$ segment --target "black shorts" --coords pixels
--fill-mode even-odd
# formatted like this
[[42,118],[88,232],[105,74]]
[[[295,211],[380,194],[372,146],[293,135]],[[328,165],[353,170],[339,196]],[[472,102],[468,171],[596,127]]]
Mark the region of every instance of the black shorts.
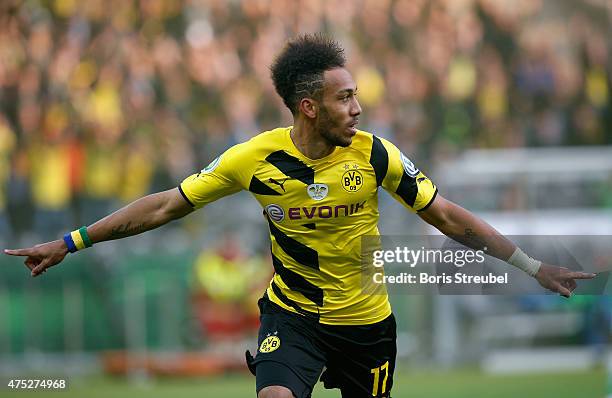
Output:
[[310,398],[315,383],[320,379],[326,388],[340,388],[343,398],[389,398],[392,385],[396,354],[396,323],[393,315],[378,323],[367,325],[346,326],[324,325],[315,320],[284,310],[265,297],[259,300],[261,326],[259,330],[257,354],[253,360],[247,352],[247,362],[252,373],[256,374],[256,385],[257,393],[265,387],[274,385],[288,387],[296,398]]

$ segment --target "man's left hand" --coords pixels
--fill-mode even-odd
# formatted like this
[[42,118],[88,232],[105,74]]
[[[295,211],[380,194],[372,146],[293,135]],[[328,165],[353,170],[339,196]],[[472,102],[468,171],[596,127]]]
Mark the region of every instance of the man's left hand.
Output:
[[564,297],[569,298],[577,286],[576,279],[593,279],[597,274],[569,270],[568,268],[554,266],[542,263],[535,277],[541,286],[547,289],[560,294]]

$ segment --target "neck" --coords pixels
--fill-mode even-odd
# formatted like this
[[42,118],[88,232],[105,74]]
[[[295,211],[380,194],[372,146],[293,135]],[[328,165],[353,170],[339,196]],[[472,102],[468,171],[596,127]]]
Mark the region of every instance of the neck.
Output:
[[290,133],[290,137],[296,147],[302,154],[310,159],[319,159],[329,155],[334,151],[335,146],[331,144],[317,132],[312,124],[300,119],[296,119],[294,122],[294,126]]

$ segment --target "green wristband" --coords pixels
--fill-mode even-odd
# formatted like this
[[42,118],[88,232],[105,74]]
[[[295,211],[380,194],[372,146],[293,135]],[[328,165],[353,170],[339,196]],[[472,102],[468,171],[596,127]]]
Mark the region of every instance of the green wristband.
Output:
[[87,227],[83,226],[78,230],[81,236],[86,247],[90,247],[93,245],[88,235],[87,231]]

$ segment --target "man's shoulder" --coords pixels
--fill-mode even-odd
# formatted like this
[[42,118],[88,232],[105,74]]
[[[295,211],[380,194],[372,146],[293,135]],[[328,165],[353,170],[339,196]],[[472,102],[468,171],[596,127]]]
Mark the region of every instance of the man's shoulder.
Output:
[[388,139],[383,135],[379,135],[374,132],[370,132],[361,130],[357,130],[357,134],[353,137],[353,143],[350,147],[369,153],[373,151],[382,150],[386,152],[393,149],[397,148],[395,144]]
[[357,130],[357,132],[353,139],[350,147],[354,150],[368,154],[370,153],[375,135],[370,132],[362,130]]
[[235,145],[227,151],[232,153],[232,155],[242,157],[247,155],[250,159],[254,159],[260,156],[264,156],[281,148],[285,141],[284,137],[288,128],[286,127],[280,127],[274,129],[261,132],[246,141]]
[[372,143],[372,138],[375,134],[371,132],[359,129],[358,129],[355,136],[353,137],[353,141],[356,142],[362,142],[360,141],[368,142]]
[[242,150],[249,150],[272,149],[282,147],[285,142],[285,136],[290,127],[281,127],[261,132],[257,134],[248,140],[235,146],[241,147]]

